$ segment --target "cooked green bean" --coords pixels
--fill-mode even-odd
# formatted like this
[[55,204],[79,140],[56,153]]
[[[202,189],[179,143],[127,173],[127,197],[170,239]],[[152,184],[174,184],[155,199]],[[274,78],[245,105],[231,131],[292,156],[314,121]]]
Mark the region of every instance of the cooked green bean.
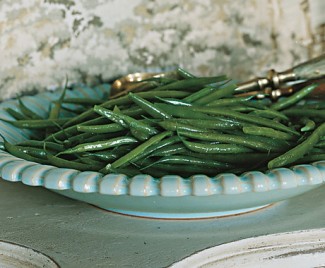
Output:
[[64,88],[58,100],[57,100],[53,102],[53,106],[50,111],[48,118],[49,119],[58,119],[59,117],[62,104],[63,101],[66,93],[67,87],[67,80]]
[[[27,140],[18,143],[15,145],[27,147],[42,148],[44,147],[44,141],[34,140]],[[51,150],[57,151],[61,151],[65,149],[65,147],[61,144],[60,144],[53,142],[46,142],[46,147]]]
[[146,112],[154,118],[165,119],[171,118],[171,115],[170,115],[163,110],[154,105],[153,104],[137,95],[130,92],[128,95],[133,102],[139,106]]
[[208,103],[207,106],[224,106],[236,104],[241,104],[246,102],[252,99],[254,97],[250,96],[248,97],[239,97],[233,98],[235,97],[227,98],[217,99],[213,101]]
[[27,118],[34,119],[42,119],[42,117],[37,114],[26,106],[20,98],[18,98],[19,107],[21,111]]
[[250,114],[252,115],[264,117],[270,119],[280,119],[286,122],[289,121],[289,118],[285,115],[282,113],[275,110],[269,109],[265,109],[263,110],[255,110],[249,113]]
[[126,115],[116,112],[115,113],[112,111],[102,107],[98,106],[94,106],[94,111],[99,114],[105,116],[109,119],[116,123],[117,123],[124,127],[129,128],[130,128],[131,132],[134,136],[140,140],[145,140],[151,136],[156,134],[158,133],[156,129],[143,121],[140,121]]
[[300,164],[313,163],[311,162],[321,161],[325,159],[325,153],[317,153],[319,154],[314,154],[305,156],[292,163],[293,164],[295,165]]
[[199,100],[194,101],[194,103],[203,105],[206,104],[207,104],[215,100],[220,99],[224,97],[228,97],[234,94],[235,90],[237,86],[231,81],[228,83],[213,91],[209,94],[203,97],[198,99]]
[[162,103],[155,103],[156,106],[162,109],[174,117],[186,118],[191,119],[213,119],[213,117],[203,113],[189,109],[190,107],[183,106],[173,105]]
[[[196,106],[192,106],[194,107],[189,107],[194,111],[211,114],[211,115],[222,116],[233,118],[247,122],[264,126],[269,127],[291,133],[295,135],[299,135],[300,134],[296,131],[280,123],[264,118],[248,114],[244,114],[237,112],[229,110],[220,109],[213,107],[206,107],[202,106],[198,107]],[[188,107],[183,107],[186,108]]]
[[148,156],[151,155],[151,156],[161,149],[162,149],[180,141],[180,138],[177,136],[172,136],[172,137],[164,139],[150,146],[141,153],[139,154],[134,158],[133,158],[132,162],[135,162]]
[[252,150],[246,147],[234,144],[217,144],[209,143],[193,142],[182,139],[183,144],[190,150],[195,152],[211,154],[222,153],[228,153],[232,154],[237,153],[252,152]]
[[321,148],[325,148],[325,140],[322,140],[318,142],[315,146],[316,147]]
[[279,156],[272,160],[268,163],[268,168],[270,169],[278,167],[285,166],[294,162],[300,158],[304,156],[320,141],[321,137],[325,137],[325,123],[322,123],[306,140],[299,144],[298,145],[287,152]]
[[217,83],[212,84],[214,85],[209,85],[199,90],[184,98],[183,101],[189,102],[191,103],[210,94],[212,92],[216,90],[222,85],[228,82],[229,80],[225,81],[224,81]]
[[288,116],[293,117],[299,117],[303,116],[316,118],[325,119],[325,110],[310,109],[296,108],[289,108],[291,109],[284,110],[283,113]]
[[4,147],[6,150],[7,151],[14,156],[18,157],[19,158],[24,159],[28,161],[44,164],[47,164],[47,161],[42,158],[36,157],[29,154],[29,151],[28,153],[24,152],[25,151],[19,148],[21,147],[12,144],[8,142],[2,137],[4,141],[3,140]]
[[245,134],[262,136],[266,137],[275,138],[286,140],[291,140],[295,138],[296,137],[288,133],[272,129],[272,128],[265,127],[249,126],[244,126],[243,129],[243,131]]
[[10,115],[16,119],[17,120],[24,120],[29,119],[29,118],[17,111],[11,108],[6,108],[6,110],[8,113]]
[[82,171],[97,171],[101,169],[101,166],[97,166],[92,164],[86,164],[75,161],[65,159],[58,157],[55,156],[48,153],[47,154],[48,163],[58,167],[64,168],[68,168],[77,170]]
[[158,97],[156,98],[164,103],[175,105],[186,106],[192,106],[192,104],[186,101],[173,98],[162,98]]
[[197,158],[189,156],[181,155],[174,155],[170,156],[167,156],[163,157],[147,166],[148,167],[153,166],[156,164],[163,164],[161,163],[170,164],[181,164],[199,166],[199,167],[214,168],[221,170],[230,167],[230,165],[225,163],[214,161],[216,160],[212,160],[204,159],[204,160]]
[[312,120],[308,118],[302,118],[301,122],[305,125],[299,130],[302,132],[310,131],[314,129],[315,129],[316,125],[316,123]]
[[158,87],[153,90],[158,91],[179,90],[191,90],[199,88],[203,86],[218,82],[225,80],[226,80],[226,76],[222,75],[222,76],[211,77],[207,77],[189,78],[184,80],[180,80],[169,84]]
[[190,125],[181,123],[180,121],[172,120],[165,120],[158,123],[160,126],[166,130],[173,131],[183,130],[183,131],[202,132],[206,132],[209,130],[199,127],[201,128]]
[[219,133],[205,132],[193,132],[189,131],[177,130],[179,135],[204,141],[212,141],[224,143],[231,143],[244,146],[258,151],[267,152],[273,151],[275,148],[269,144],[265,142],[262,142],[253,138],[245,136],[240,136],[228,134]]
[[287,98],[281,99],[276,103],[272,105],[271,106],[272,109],[277,110],[281,110],[285,108],[289,107],[295,104],[312,92],[314,89],[318,87],[318,84],[311,84],[298,91],[289,97]]
[[113,138],[109,140],[101,142],[102,141],[80,144],[74,147],[58,153],[58,155],[65,154],[70,154],[86,152],[93,151],[98,151],[118,146],[122,145],[127,144],[137,143],[138,141],[135,139],[131,137],[116,137],[118,138]]
[[35,129],[41,129],[49,127],[56,127],[56,128],[61,125],[62,125],[69,120],[71,119],[69,118],[61,118],[57,119],[34,119],[22,120],[14,121],[2,120],[9,123],[15,126],[20,128]]
[[81,132],[96,133],[107,133],[121,131],[125,129],[126,128],[117,123],[110,123],[112,124],[98,125],[77,125],[77,130]]
[[169,131],[165,131],[165,132],[160,133],[150,138],[146,141],[141,144],[131,151],[112,163],[113,164],[109,164],[104,168],[103,172],[109,172],[111,169],[115,170],[114,169],[122,167],[133,160],[138,155],[142,153],[149,147],[152,145],[157,143],[166,137],[171,135],[173,133]]
[[164,156],[170,156],[174,154],[179,154],[184,153],[186,152],[186,148],[182,143],[178,143],[176,144],[168,145],[164,147],[156,149],[150,156],[152,157],[159,156],[159,157]]
[[191,78],[195,78],[196,76],[190,73],[186,70],[180,67],[178,67],[177,70],[177,74],[183,78],[186,79]]

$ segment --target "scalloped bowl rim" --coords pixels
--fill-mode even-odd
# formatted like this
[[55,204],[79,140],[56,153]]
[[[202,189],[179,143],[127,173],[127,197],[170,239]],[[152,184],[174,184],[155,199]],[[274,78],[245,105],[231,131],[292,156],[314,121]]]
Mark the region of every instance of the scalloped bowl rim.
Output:
[[72,190],[79,193],[96,193],[108,195],[123,195],[148,197],[153,196],[175,197],[190,196],[208,196],[220,194],[224,195],[227,194],[232,195],[253,192],[264,192],[289,189],[299,187],[314,186],[323,184],[325,180],[325,161],[318,161],[311,164],[301,165],[297,165],[290,168],[281,168],[273,169],[265,173],[258,171],[248,171],[239,176],[231,173],[222,173],[212,177],[200,174],[194,175],[189,178],[184,178],[177,175],[167,175],[160,178],[155,178],[149,175],[141,174],[130,178],[123,174],[109,174],[105,175],[101,173],[92,171],[82,171],[66,168],[59,168],[54,166],[41,164],[24,160],[16,157],[6,152],[0,150],[0,176],[5,180],[15,182],[21,181],[23,183],[30,186],[42,186],[48,189],[55,190]]

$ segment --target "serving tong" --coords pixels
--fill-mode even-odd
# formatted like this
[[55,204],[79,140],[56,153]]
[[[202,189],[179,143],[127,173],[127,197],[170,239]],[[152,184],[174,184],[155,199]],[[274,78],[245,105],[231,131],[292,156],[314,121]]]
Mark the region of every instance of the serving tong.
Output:
[[[283,96],[291,95],[307,85],[315,82],[319,84],[318,88],[311,95],[316,98],[321,99],[325,97],[325,89],[324,85],[325,79],[325,54],[302,63],[282,72],[278,72],[273,69],[271,69],[265,77],[259,77],[239,84],[235,91],[236,95],[241,96],[254,96],[259,99],[265,98],[267,97],[274,101]],[[111,97],[117,97],[125,94],[131,91],[135,91],[140,88],[143,89],[151,87],[150,82],[150,78],[178,78],[177,71],[173,71],[157,73],[137,73],[129,74],[118,79],[113,82],[111,92]]]

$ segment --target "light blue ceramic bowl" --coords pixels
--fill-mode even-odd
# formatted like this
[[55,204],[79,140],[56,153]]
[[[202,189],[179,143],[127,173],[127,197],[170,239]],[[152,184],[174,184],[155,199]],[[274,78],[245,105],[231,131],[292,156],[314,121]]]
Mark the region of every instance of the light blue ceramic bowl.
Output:
[[[196,218],[232,215],[254,210],[282,200],[290,198],[311,190],[322,185],[325,179],[325,160],[306,165],[298,165],[291,168],[280,168],[271,170],[266,173],[255,171],[246,172],[240,176],[228,173],[224,174],[216,174],[215,178],[199,174],[188,178],[172,175],[165,176],[161,178],[154,178],[148,175],[139,175],[129,178],[122,174],[112,174],[104,175],[100,173],[89,171],[85,172],[35,163],[20,159],[0,150],[0,175],[4,180],[23,183],[32,186],[41,186],[62,195],[92,204],[104,209],[130,215],[161,218]],[[51,100],[58,98],[58,92],[46,92],[33,96],[27,96],[23,98],[23,102],[40,115],[45,115]],[[28,139],[30,135],[29,130],[23,131],[5,122],[0,121],[0,132],[8,141],[13,143]],[[109,91],[109,84],[92,89],[82,85],[76,90],[68,92],[69,97],[95,97],[99,98]],[[17,110],[17,100],[11,100],[0,104],[0,118],[14,120],[5,110],[6,106]],[[76,107],[71,105],[70,109]]]

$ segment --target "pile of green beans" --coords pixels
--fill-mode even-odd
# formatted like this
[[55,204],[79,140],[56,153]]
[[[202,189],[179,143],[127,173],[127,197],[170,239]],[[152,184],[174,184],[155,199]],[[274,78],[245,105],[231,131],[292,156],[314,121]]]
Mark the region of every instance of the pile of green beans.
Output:
[[[273,103],[268,100],[259,100],[252,97],[237,97],[235,93],[236,84],[225,76],[209,77],[196,77],[184,70],[177,69],[178,78],[169,79],[155,78],[151,79],[141,87],[137,87],[137,92],[107,100],[83,98],[65,98],[66,88],[52,106],[45,119],[33,112],[20,100],[20,111],[7,109],[8,113],[16,119],[8,122],[19,128],[30,129],[33,138],[13,145],[4,139],[3,149],[20,158],[30,161],[83,171],[98,171],[104,174],[111,173],[121,173],[131,176],[139,174],[149,174],[157,178],[169,174],[174,174],[187,177],[197,174],[213,176],[223,172],[231,172],[237,174],[251,170],[265,171],[269,169],[316,161],[325,159],[325,106],[323,100],[312,103],[303,99],[318,86],[313,84],[306,87],[296,94]],[[79,108],[71,111],[65,107],[67,103],[76,104]]]

